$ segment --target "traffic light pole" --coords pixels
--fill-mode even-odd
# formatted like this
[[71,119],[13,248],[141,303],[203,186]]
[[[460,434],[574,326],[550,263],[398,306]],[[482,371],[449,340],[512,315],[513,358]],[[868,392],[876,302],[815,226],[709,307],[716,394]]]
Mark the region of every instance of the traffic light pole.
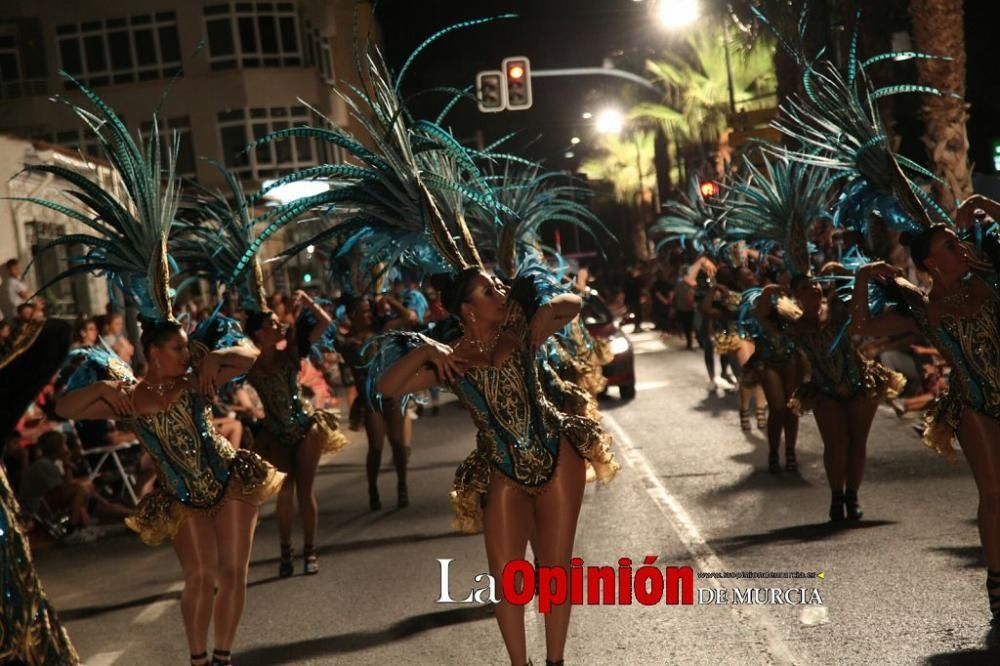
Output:
[[647,79],[633,73],[613,68],[587,67],[583,68],[534,69],[531,74],[532,78],[547,77],[574,76],[606,76],[628,80],[632,83],[642,86],[658,93],[663,93]]

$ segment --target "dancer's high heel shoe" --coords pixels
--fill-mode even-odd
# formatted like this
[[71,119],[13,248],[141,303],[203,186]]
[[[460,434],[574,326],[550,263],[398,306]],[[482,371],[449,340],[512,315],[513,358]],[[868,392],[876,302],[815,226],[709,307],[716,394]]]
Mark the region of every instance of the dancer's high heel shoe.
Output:
[[833,491],[832,494],[829,515],[831,521],[838,522],[844,521],[846,517],[845,512],[845,504],[844,493],[841,491]]
[[215,649],[212,656],[211,666],[232,666],[231,651]]
[[281,544],[281,550],[279,562],[279,578],[285,578],[290,577],[294,574],[293,551],[291,544]]
[[750,433],[752,430],[750,410],[748,409],[740,409],[739,412],[740,425],[741,429],[744,433]]
[[995,627],[1000,627],[1000,571],[994,571],[987,569],[987,579],[986,583],[991,614],[991,624]]
[[767,427],[767,420],[766,409],[759,406],[756,410],[756,421],[757,429],[761,431],[765,431]]
[[203,652],[199,654],[190,654],[190,660],[191,666],[210,666],[207,652]]
[[371,511],[379,511],[382,507],[377,487],[369,487],[369,502]]
[[306,545],[303,550],[304,566],[303,575],[315,575],[319,573],[318,556],[314,547],[310,545]]
[[795,451],[792,449],[786,449],[785,463],[785,470],[789,472],[797,472],[798,469],[797,464],[797,459]]
[[847,520],[859,520],[863,517],[863,512],[859,504],[857,492],[856,490],[849,490],[845,493],[844,500]]
[[564,661],[563,659],[557,660],[552,660],[546,659],[546,666],[564,666]]
[[398,508],[405,508],[409,506],[408,490],[406,483],[399,483],[398,486],[398,497],[397,504]]
[[778,451],[770,451],[768,460],[769,466],[769,472],[773,474],[778,474],[781,470],[779,455]]

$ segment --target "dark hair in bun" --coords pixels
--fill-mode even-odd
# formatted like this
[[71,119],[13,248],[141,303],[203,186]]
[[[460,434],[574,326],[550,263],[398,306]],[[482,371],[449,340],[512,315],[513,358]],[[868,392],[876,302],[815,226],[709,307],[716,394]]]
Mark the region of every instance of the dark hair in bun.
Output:
[[163,344],[171,337],[178,334],[182,331],[182,325],[178,321],[171,319],[155,319],[139,316],[138,319],[142,329],[140,341],[144,354],[148,356],[150,346],[158,346]]
[[900,234],[900,242],[903,246],[908,248],[912,259],[918,268],[925,271],[927,270],[925,262],[929,255],[931,243],[936,233],[949,228],[948,224],[940,223],[936,223],[918,232],[913,233],[909,232],[904,232]]
[[473,279],[481,274],[477,267],[468,267],[454,275],[443,273],[431,275],[428,279],[432,286],[439,292],[442,304],[449,313],[457,316],[461,316],[461,305],[466,301]]

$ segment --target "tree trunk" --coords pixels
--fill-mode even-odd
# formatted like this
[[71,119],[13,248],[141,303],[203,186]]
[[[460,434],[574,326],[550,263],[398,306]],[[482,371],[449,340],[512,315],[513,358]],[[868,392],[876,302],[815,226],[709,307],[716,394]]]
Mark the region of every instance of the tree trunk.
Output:
[[[910,7],[915,50],[934,55],[949,56],[950,60],[917,60],[918,79],[920,83],[938,88],[945,96],[926,95],[922,96],[922,112],[925,123],[924,142],[930,154],[935,174],[945,182],[934,185],[934,192],[939,203],[950,213],[954,213],[958,203],[973,193],[971,171],[968,161],[969,146],[966,127],[968,116],[968,104],[964,101],[965,91],[966,60],[963,21],[963,0],[911,0]],[[958,98],[946,96],[954,93]]]

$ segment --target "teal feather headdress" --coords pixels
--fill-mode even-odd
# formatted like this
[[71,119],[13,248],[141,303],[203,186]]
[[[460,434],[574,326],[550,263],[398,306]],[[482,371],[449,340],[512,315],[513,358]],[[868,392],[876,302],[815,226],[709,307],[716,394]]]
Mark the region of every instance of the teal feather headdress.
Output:
[[83,206],[70,206],[32,196],[15,199],[46,207],[87,226],[94,234],[72,234],[54,240],[39,248],[40,253],[59,246],[70,247],[81,245],[87,249],[85,256],[71,256],[69,267],[41,286],[40,291],[58,281],[83,273],[102,273],[106,275],[112,292],[116,286],[144,317],[156,319],[172,319],[172,291],[169,284],[171,264],[166,242],[178,207],[179,184],[174,171],[180,142],[175,134],[171,145],[161,154],[157,117],[153,116],[153,128],[147,141],[134,140],[123,123],[108,105],[90,89],[63,72],[62,76],[81,91],[92,109],[70,103],[76,114],[96,136],[114,171],[119,188],[109,191],[86,175],[65,167],[41,164],[25,166],[24,172],[51,174],[72,186],[65,193]]
[[726,203],[728,209],[726,235],[731,240],[769,241],[778,243],[784,248],[787,266],[793,274],[809,274],[808,229],[818,219],[827,215],[831,196],[828,172],[820,166],[794,160],[789,155],[782,155],[776,146],[766,151],[762,150],[756,156],[762,166],[758,166],[745,155],[743,159],[744,178],[730,185],[730,195]]
[[[193,192],[183,198],[174,236],[170,242],[171,254],[181,266],[180,274],[190,279],[205,278],[220,282],[239,294],[240,307],[249,311],[263,311],[268,310],[264,288],[262,268],[256,253],[260,246],[254,243],[254,222],[241,185],[237,177],[218,163],[211,162],[224,177],[233,205],[223,193],[195,185]],[[253,255],[249,261],[242,261],[252,247]]]
[[714,206],[709,204],[701,194],[699,178],[692,177],[689,183],[688,192],[676,200],[671,200],[663,205],[666,214],[649,227],[648,234],[653,237],[660,236],[655,248],[658,253],[669,243],[676,242],[689,246],[701,253],[713,253],[724,234],[727,209],[725,203],[727,190],[723,188],[724,198]]

